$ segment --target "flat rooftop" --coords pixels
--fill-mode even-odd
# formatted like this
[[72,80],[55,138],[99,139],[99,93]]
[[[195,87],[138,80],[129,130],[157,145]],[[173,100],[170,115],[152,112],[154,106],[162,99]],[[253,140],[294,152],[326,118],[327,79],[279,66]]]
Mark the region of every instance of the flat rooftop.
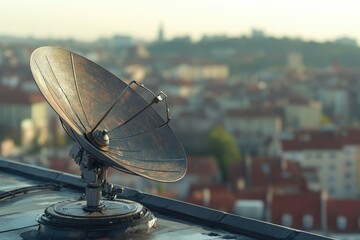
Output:
[[[235,215],[224,212],[150,194],[126,187],[123,192],[118,198],[123,198],[139,202],[151,210],[157,219],[157,226],[147,233],[136,233],[118,236],[114,238],[100,238],[103,239],[208,239],[233,239],[240,240],[263,239],[269,240],[274,239],[301,240],[331,239],[317,235]],[[34,234],[39,226],[36,218],[42,214],[47,206],[61,201],[78,199],[84,192],[84,184],[78,176],[7,160],[0,158],[0,239],[9,239],[13,240],[22,239],[35,239]]]

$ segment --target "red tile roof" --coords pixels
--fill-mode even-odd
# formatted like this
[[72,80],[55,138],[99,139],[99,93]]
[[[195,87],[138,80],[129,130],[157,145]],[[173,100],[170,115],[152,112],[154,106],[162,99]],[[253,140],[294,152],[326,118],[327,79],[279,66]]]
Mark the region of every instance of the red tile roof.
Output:
[[347,130],[335,131],[331,131],[311,130],[295,132],[294,134],[294,138],[289,140],[281,140],[283,151],[297,151],[310,149],[323,150],[337,150],[341,149],[345,145],[360,145],[360,129],[345,129]]
[[[335,232],[360,233],[360,199],[328,199],[326,205],[327,203],[327,212],[328,230],[331,232]],[[339,228],[338,223],[338,217],[344,217],[346,220],[346,225],[344,229]]]
[[175,199],[179,198],[178,197],[178,192],[176,191],[167,191],[169,190],[163,191],[153,190],[149,192],[152,194],[154,194],[159,195],[163,197]]
[[268,190],[266,189],[252,189],[248,190],[240,191],[236,193],[234,193],[234,198],[237,200],[261,200],[265,203],[267,200],[267,194]]
[[237,188],[237,184],[238,180],[243,179],[245,179],[246,175],[245,176],[246,172],[245,165],[244,161],[238,161],[231,163],[229,167],[228,168],[228,176],[229,180],[235,190]]
[[219,195],[231,193],[231,190],[229,186],[221,184],[217,184],[211,183],[213,184],[199,184],[193,185],[191,186],[189,191],[191,192],[198,191],[203,191],[203,189],[207,189],[212,193],[216,195]]
[[[274,193],[271,200],[270,204],[271,216],[271,222],[278,224],[282,224],[282,218],[285,214],[289,214],[292,219],[292,228],[305,229],[307,230],[312,229],[317,230],[321,229],[321,192],[302,192],[300,193],[288,194],[284,194]],[[307,229],[304,225],[303,219],[305,215],[310,215],[313,219],[313,226]]]
[[[186,201],[194,204],[201,205],[212,208],[228,212],[232,212],[234,207],[235,199],[231,192],[230,187],[224,185],[216,184],[204,184],[202,185],[196,185],[191,187]],[[209,191],[209,195],[208,204],[206,204],[205,196],[205,191]]]
[[302,170],[301,166],[297,163],[288,161],[284,162],[279,158],[259,158],[251,160],[251,188],[267,188],[271,186],[274,189],[281,191],[301,191],[307,189],[307,185],[305,180],[302,175]]
[[289,96],[288,99],[288,103],[292,105],[309,105],[310,103],[310,101],[301,96],[297,95],[293,95],[295,96]]
[[277,115],[272,109],[268,109],[264,108],[260,109],[256,109],[250,108],[252,109],[246,109],[242,110],[236,109],[231,109],[227,110],[225,114],[226,114],[227,117],[240,118],[261,118],[276,117]]
[[262,190],[264,191],[270,187],[277,191],[288,192],[306,191],[308,189],[306,180],[304,176],[306,171],[301,167],[299,163],[288,161],[283,161],[279,158],[272,158],[264,157],[250,159],[247,168],[244,161],[232,164],[228,170],[230,182],[235,192],[243,189],[237,189],[238,180],[245,180],[247,189],[258,190]]
[[0,86],[0,104],[13,104],[30,105],[36,103],[44,102],[46,101],[44,97],[39,93],[30,93],[21,91],[17,89],[12,89],[4,86]]
[[197,156],[189,156],[187,161],[188,163],[187,175],[195,175],[200,177],[200,179],[206,179],[210,181],[211,181],[218,176],[219,172],[218,166],[216,161],[214,157],[210,156],[201,156],[203,157]]

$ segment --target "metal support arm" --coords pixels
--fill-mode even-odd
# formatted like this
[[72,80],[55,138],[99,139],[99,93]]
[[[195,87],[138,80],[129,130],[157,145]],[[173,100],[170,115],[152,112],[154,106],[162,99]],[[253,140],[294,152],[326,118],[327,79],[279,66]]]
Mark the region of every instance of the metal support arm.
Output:
[[[75,144],[71,149],[69,154],[75,161],[80,167],[82,180],[87,183],[86,188],[85,195],[87,206],[84,210],[91,212],[97,211],[101,211],[102,207],[101,201],[102,197],[102,191],[105,187],[105,190],[110,191],[112,190],[112,186],[106,182],[106,179],[108,167],[103,164],[96,158],[92,155],[83,149],[79,144]],[[110,192],[106,195],[114,197]]]

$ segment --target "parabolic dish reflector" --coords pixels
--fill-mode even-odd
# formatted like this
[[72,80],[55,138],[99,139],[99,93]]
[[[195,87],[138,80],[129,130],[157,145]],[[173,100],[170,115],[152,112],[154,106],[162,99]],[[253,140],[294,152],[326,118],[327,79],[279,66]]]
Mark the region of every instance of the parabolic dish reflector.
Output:
[[[167,123],[144,98],[137,93],[135,89],[100,66],[81,56],[66,50],[56,47],[40,47],[33,52],[30,61],[30,66],[37,85],[48,102],[64,122],[65,129],[84,149],[92,154],[105,164],[121,171],[138,175],[154,180],[164,182],[173,182],[182,178],[186,171],[186,157],[181,144]],[[105,150],[95,144],[92,138],[95,133],[102,133],[106,129],[109,142]]]

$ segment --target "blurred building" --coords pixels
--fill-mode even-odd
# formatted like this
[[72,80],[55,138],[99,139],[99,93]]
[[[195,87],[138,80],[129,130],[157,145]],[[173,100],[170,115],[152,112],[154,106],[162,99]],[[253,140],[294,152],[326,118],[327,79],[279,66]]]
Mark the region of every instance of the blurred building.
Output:
[[273,193],[270,199],[270,203],[269,204],[271,215],[269,220],[274,223],[283,225],[289,227],[320,233],[322,229],[323,225],[322,223],[324,219],[322,215],[323,203],[320,192],[300,192],[298,193],[286,193],[288,194],[280,193]]
[[289,70],[294,72],[298,74],[303,74],[303,73],[305,69],[303,61],[303,55],[299,52],[289,52],[287,55],[287,62],[288,68]]
[[141,64],[132,64],[127,66],[126,66],[125,70],[124,68],[125,73],[128,77],[130,79],[135,80],[138,82],[142,82],[146,76],[149,71],[149,69],[145,66]]
[[233,195],[229,186],[225,186],[221,184],[197,184],[192,186],[189,190],[189,194],[186,200],[188,202],[200,205],[211,208],[219,209],[219,210],[228,212],[232,212],[234,207],[235,199]]
[[206,151],[207,145],[206,139],[207,139],[209,132],[214,126],[216,119],[210,118],[208,114],[203,110],[199,110],[187,109],[180,112],[177,116],[177,121],[172,123],[172,125],[178,134],[180,140],[183,140],[182,143],[186,149],[198,150],[202,151]]
[[0,140],[0,155],[4,157],[9,157],[13,155],[16,155],[17,151],[16,146],[14,140],[13,140],[8,137],[4,138],[6,139]]
[[150,53],[144,44],[140,43],[134,46],[128,47],[127,50],[127,61],[130,63],[135,63],[142,60],[147,59],[150,57]]
[[285,117],[285,124],[288,129],[308,129],[310,128],[315,129],[320,127],[322,112],[321,104],[316,101],[309,101],[301,99],[292,99],[285,105],[285,109],[284,113]]
[[175,183],[167,184],[168,189],[176,189],[179,198],[184,199],[186,198],[192,186],[201,184],[202,185],[218,183],[220,182],[220,174],[217,163],[214,157],[208,156],[188,156],[187,163],[188,167],[186,175],[179,181]]
[[40,144],[45,143],[48,134],[47,127],[47,117],[48,105],[47,103],[40,93],[33,93],[25,92],[15,89],[11,89],[4,86],[0,88],[0,124],[3,131],[5,131],[5,135],[19,136],[15,140],[24,145],[29,145],[34,139]]
[[131,46],[131,45],[133,42],[133,40],[131,36],[121,35],[115,35],[112,39],[113,44],[117,47],[126,47]]
[[318,172],[321,188],[329,192],[330,197],[340,198],[347,197],[358,197],[360,192],[360,129],[347,129],[339,131],[332,130],[322,131],[318,130],[298,131],[292,135],[282,140],[282,158],[285,160],[295,161],[299,163],[304,167],[309,167],[316,168]]
[[[191,97],[195,95],[195,94],[199,92],[199,86],[192,81],[184,79],[168,79],[162,84],[161,85],[161,90],[163,91],[170,96],[169,101],[175,102],[176,101],[171,98],[182,97]],[[186,107],[186,105],[183,106]]]
[[344,239],[355,240],[360,238],[359,232],[360,230],[360,200],[356,199],[334,199],[328,198],[326,193],[314,192],[307,192],[309,193],[289,194],[273,194],[269,203],[271,215],[269,221],[286,226],[329,236],[338,239]]
[[236,109],[231,109],[226,112],[223,120],[224,122],[224,127],[226,131],[235,137],[240,148],[243,153],[259,153],[262,147],[268,139],[272,139],[275,141],[279,140],[282,129],[282,122],[280,117],[276,113],[269,109],[252,109],[247,109],[242,110]]
[[327,233],[337,239],[345,239],[354,240],[360,238],[359,231],[360,233],[360,200],[356,199],[328,199],[326,202],[326,216],[327,220],[326,229]]
[[334,42],[340,45],[348,46],[357,47],[357,40],[353,38],[345,37],[339,37],[341,38],[337,38]]
[[157,36],[157,40],[155,40],[159,43],[160,43],[164,42],[165,38],[164,28],[163,23],[160,23]]
[[[309,177],[309,169],[303,168],[299,163],[288,161],[283,161],[279,158],[262,157],[254,158],[247,157],[244,161],[232,164],[229,168],[229,177],[232,188],[235,192],[240,192],[246,190],[259,191],[266,192],[270,189],[277,192],[304,192],[309,190],[313,190],[313,186],[316,181],[316,175]],[[314,190],[320,190],[318,188]]]
[[173,67],[174,68],[168,69],[163,71],[163,75],[165,78],[186,79],[194,81],[205,80],[209,80],[207,79],[214,80],[225,81],[229,76],[229,69],[227,65],[221,64],[193,64],[189,65],[184,63]]
[[347,118],[349,114],[349,108],[350,104],[349,100],[349,94],[347,88],[346,88],[342,86],[331,86],[329,87],[319,87],[318,92],[319,101],[321,102],[325,113],[330,116],[337,118],[342,122],[347,119]]
[[280,158],[259,158],[249,159],[245,161],[233,163],[229,168],[229,185],[224,185],[211,181],[202,181],[198,183],[193,183],[189,190],[187,201],[197,204],[232,212],[243,216],[250,217],[262,220],[271,220],[271,198],[277,194],[286,194],[284,195],[311,193],[306,174],[307,170],[301,167],[298,163],[290,162],[282,162]]
[[251,32],[251,37],[254,38],[265,38],[266,36],[265,32],[263,30],[259,29],[252,29]]

